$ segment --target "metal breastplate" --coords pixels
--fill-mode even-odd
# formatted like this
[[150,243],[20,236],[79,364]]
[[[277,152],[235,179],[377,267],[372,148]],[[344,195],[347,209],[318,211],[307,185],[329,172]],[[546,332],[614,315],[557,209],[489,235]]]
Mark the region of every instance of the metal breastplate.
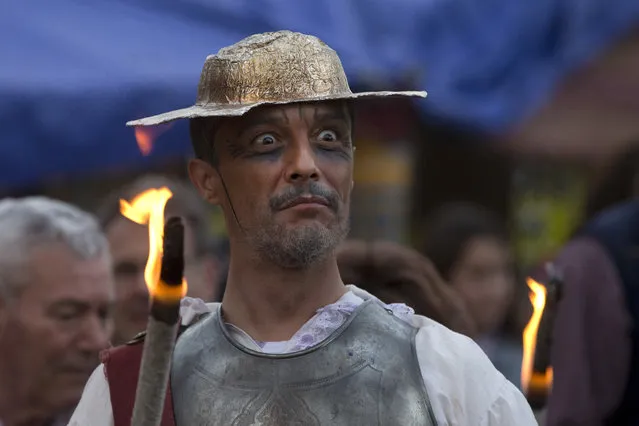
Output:
[[228,335],[222,322],[219,309],[186,331],[178,340],[173,359],[171,380],[176,424],[180,426],[308,426],[318,425],[371,426],[377,425],[436,426],[418,363],[414,343],[417,329],[395,317],[378,303],[371,300],[361,305],[340,328],[321,344],[307,350],[290,354],[274,355],[256,352],[239,345]]

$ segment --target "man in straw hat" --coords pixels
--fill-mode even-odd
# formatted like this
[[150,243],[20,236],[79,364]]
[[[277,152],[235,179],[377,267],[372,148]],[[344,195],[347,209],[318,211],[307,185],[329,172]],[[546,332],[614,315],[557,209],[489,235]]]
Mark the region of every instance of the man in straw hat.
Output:
[[[227,288],[221,304],[205,304],[189,299],[183,301],[182,323],[189,326],[178,339],[173,356],[170,387],[162,425],[180,425],[536,425],[532,412],[523,396],[491,364],[474,342],[426,318],[384,303],[353,286],[345,286],[340,277],[335,252],[348,233],[350,196],[353,185],[353,103],[362,98],[401,96],[425,97],[425,92],[385,92],[351,93],[337,53],[315,37],[286,31],[251,36],[205,59],[195,106],[127,123],[132,126],[148,126],[178,119],[190,119],[191,137],[197,158],[189,164],[190,179],[207,201],[220,205],[225,214],[231,249]],[[127,359],[139,343],[111,350],[103,368],[95,370],[72,421],[79,425],[129,425],[137,371]]]

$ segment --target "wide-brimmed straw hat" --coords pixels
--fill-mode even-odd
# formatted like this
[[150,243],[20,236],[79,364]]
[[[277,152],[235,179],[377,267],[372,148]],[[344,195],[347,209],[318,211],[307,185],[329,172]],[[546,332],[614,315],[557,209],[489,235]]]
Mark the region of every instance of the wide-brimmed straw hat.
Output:
[[185,108],[128,122],[127,126],[151,126],[176,120],[204,117],[227,117],[240,116],[259,105],[386,97],[426,97],[425,91],[385,91],[352,93],[340,60],[336,52],[316,37],[289,31],[280,31],[253,35],[231,46],[223,48],[216,54],[206,58],[200,78],[195,105]]

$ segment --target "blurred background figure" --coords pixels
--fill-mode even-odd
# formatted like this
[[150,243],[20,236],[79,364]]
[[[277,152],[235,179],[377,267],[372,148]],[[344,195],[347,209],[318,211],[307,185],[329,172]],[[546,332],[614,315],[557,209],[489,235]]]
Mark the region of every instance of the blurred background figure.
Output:
[[113,279],[107,241],[97,222],[91,215],[64,203],[42,197],[20,199],[7,199],[0,201],[0,422],[5,426],[36,426],[65,425],[74,407],[78,402],[87,379],[99,361],[98,352],[107,347],[112,329],[110,310],[113,299]]
[[521,333],[530,313],[522,309],[516,275],[513,256],[506,231],[497,218],[487,210],[472,204],[461,203],[442,206],[433,216],[430,221],[423,249],[424,254],[431,260],[445,281],[456,290],[464,302],[477,327],[475,339],[498,369],[512,382],[519,385],[522,355]]
[[[636,185],[639,174],[639,150],[634,150],[616,161],[592,194],[588,203],[590,217],[584,226],[580,227],[573,238],[560,252],[554,260],[554,265],[563,279],[565,288],[558,308],[553,340],[552,361],[554,377],[553,390],[548,407],[547,426],[558,426],[569,424],[598,426],[603,425],[639,425],[639,285],[639,199]],[[549,278],[544,271],[537,274],[540,282],[545,282]]]
[[381,241],[348,240],[338,249],[338,264],[343,281],[348,284],[353,284],[375,296],[386,303],[403,303],[414,309],[416,314],[428,317],[457,332],[471,336],[475,334],[475,326],[458,294],[445,284],[430,261],[415,250],[396,243]]
[[145,329],[147,324],[149,304],[147,287],[144,280],[144,270],[149,253],[148,227],[134,223],[121,215],[119,199],[130,201],[137,195],[149,189],[167,187],[172,191],[173,195],[166,205],[165,216],[181,216],[185,222],[185,274],[188,284],[188,296],[202,299],[208,302],[221,300],[225,276],[225,249],[222,241],[213,237],[210,228],[208,215],[202,200],[190,185],[181,181],[158,175],[147,175],[140,178],[109,195],[98,209],[98,217],[110,244],[113,260],[116,288],[116,304],[114,312],[115,330],[112,344],[116,345],[126,342]]
[[609,208],[627,201],[633,199],[639,198],[639,146],[633,146],[624,150],[612,161],[604,167],[589,196],[586,205],[586,218],[592,218],[596,215]]

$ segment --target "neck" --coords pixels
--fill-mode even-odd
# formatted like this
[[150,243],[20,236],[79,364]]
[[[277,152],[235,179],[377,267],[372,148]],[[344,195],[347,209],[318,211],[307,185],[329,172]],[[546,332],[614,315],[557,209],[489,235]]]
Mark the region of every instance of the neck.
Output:
[[231,256],[227,285],[222,304],[225,321],[232,324],[246,332],[254,339],[260,341],[287,341],[322,307],[335,302],[347,291],[341,279],[336,261],[333,256],[306,269],[284,269],[265,262],[256,262]]

